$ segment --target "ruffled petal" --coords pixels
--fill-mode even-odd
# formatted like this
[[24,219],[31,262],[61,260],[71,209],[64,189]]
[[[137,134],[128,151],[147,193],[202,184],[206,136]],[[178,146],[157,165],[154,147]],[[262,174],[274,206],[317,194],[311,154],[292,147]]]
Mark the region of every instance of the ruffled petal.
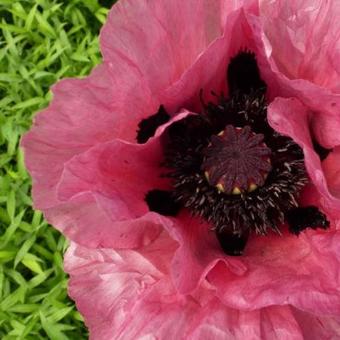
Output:
[[338,147],[333,149],[333,150],[324,161],[322,164],[322,167],[325,174],[330,192],[336,197],[340,197],[340,147]]
[[233,308],[245,310],[252,310],[278,304],[283,305],[290,304],[300,309],[319,315],[340,315],[340,301],[339,250],[340,232],[322,232],[308,231],[298,237],[285,232],[282,236],[276,235],[269,235],[261,237],[253,237],[249,242],[245,254],[241,259],[248,270],[242,275],[237,275],[228,270],[219,263],[209,272],[207,278],[212,285],[217,288],[217,294],[225,304]]
[[161,147],[158,137],[145,144],[133,144],[118,140],[100,144],[79,155],[75,156],[65,164],[63,173],[57,188],[57,192],[60,203],[46,211],[46,216],[51,223],[72,239],[82,244],[94,247],[100,246],[109,247],[137,247],[143,241],[151,240],[159,234],[159,225],[168,219],[155,213],[150,213],[144,198],[149,190],[167,188],[168,182],[160,177]]
[[340,320],[339,318],[320,316],[316,317],[310,314],[301,311],[297,309],[293,309],[293,314],[300,327],[303,339],[314,340],[318,340],[322,339],[333,340],[340,338]]
[[170,235],[178,242],[179,248],[175,253],[172,262],[172,276],[177,289],[180,293],[185,294],[191,292],[196,289],[205,278],[207,274],[216,264],[220,262],[227,268],[237,275],[243,274],[247,269],[243,262],[236,258],[230,257],[226,257],[222,252],[214,231],[211,230],[211,226],[206,222],[196,217],[192,217],[187,211],[183,211],[178,218],[177,222],[171,225],[167,224],[165,227]]
[[338,215],[340,211],[340,196],[337,196],[337,192],[330,192],[330,190],[332,183],[328,183],[321,165],[321,161],[313,148],[308,124],[309,122],[309,111],[298,99],[292,98],[285,99],[283,98],[277,98],[268,106],[268,120],[272,127],[277,131],[292,138],[295,142],[299,144],[303,150],[305,158],[305,165],[312,182],[319,192],[322,198],[320,203],[325,212],[328,212],[332,215]]
[[[340,112],[339,108],[340,106],[340,95],[338,96],[332,96],[328,98],[324,97],[321,97],[322,103],[318,109],[314,105],[314,111],[310,118],[311,124],[311,129],[317,140],[321,145],[327,148],[332,148],[340,145]],[[315,98],[319,96],[320,92],[313,94],[314,93],[309,94]],[[325,105],[331,108],[330,112],[327,111],[327,108],[324,110]]]
[[305,79],[323,88],[326,88],[336,93],[340,93],[340,85],[339,80],[340,72],[340,68],[338,60],[340,59],[340,24],[339,20],[340,12],[340,3],[336,0],[325,1],[321,0],[297,0],[291,1],[280,0],[276,1],[260,1],[260,15],[264,24],[264,31],[271,45],[272,51],[272,58],[280,72],[290,79]]
[[158,98],[163,90],[179,79],[184,72],[190,67],[211,42],[222,34],[222,11],[223,1],[205,0],[189,0],[184,2],[179,0],[168,1],[164,0],[151,1],[143,0],[138,1],[124,0],[117,3],[111,10],[106,24],[101,31],[100,42],[104,61],[116,65],[126,64],[135,69],[144,77],[153,95]]
[[[193,295],[178,295],[170,279],[168,264],[176,245],[164,232],[155,242],[137,251],[129,250],[89,249],[72,244],[65,257],[65,269],[70,274],[69,293],[76,302],[78,308],[83,315],[90,331],[90,339],[140,339],[144,338],[157,339],[254,339],[260,340],[285,339],[303,340],[301,329],[290,306],[273,306],[251,311],[237,310],[223,305],[214,295],[214,291],[204,282]],[[306,316],[310,322],[318,322],[317,318],[310,315]],[[315,327],[316,335],[325,334],[323,330]],[[299,319],[304,318],[305,313],[299,312]],[[329,326],[329,334],[335,331]]]
[[150,242],[159,234],[162,225],[172,222],[166,218],[156,213],[149,212],[143,215],[125,220],[112,220],[117,213],[112,207],[112,199],[107,199],[106,197],[95,193],[85,192],[71,198],[67,203],[62,203],[53,208],[47,209],[45,212],[46,219],[72,240],[76,240],[81,244],[94,248],[101,247],[135,248]]
[[[178,109],[178,105],[182,106],[197,112],[201,111],[202,104],[199,95],[200,90],[203,90],[203,97],[205,101],[211,101],[216,102],[216,97],[213,93],[219,94],[228,92],[226,81],[227,68],[231,58],[242,50],[249,50],[255,53],[261,76],[266,82],[270,89],[273,82],[273,73],[270,67],[264,46],[261,41],[261,34],[263,34],[260,19],[245,8],[240,8],[228,14],[222,36],[214,40],[198,58],[194,64],[171,86],[165,90],[162,100],[168,107]],[[181,98],[174,105],[172,98]],[[239,6],[235,5],[236,9]]]
[[157,110],[157,106],[150,97],[148,92],[143,85],[141,79],[132,68],[122,68],[116,71],[113,77],[110,66],[104,64],[96,68],[90,76],[84,79],[64,79],[52,88],[54,97],[49,107],[36,116],[32,129],[24,136],[21,144],[24,148],[26,165],[33,178],[33,195],[35,208],[43,210],[58,203],[56,187],[62,173],[64,164],[74,156],[83,152],[95,145],[117,138],[133,141],[136,136],[136,127],[142,117]]
[[154,137],[145,144],[134,144],[118,139],[108,142],[99,144],[80,154],[75,156],[65,164],[60,181],[56,187],[58,204],[45,210],[47,220],[71,239],[85,246],[95,247],[134,248],[147,243],[156,237],[159,233],[161,225],[166,225],[170,228],[175,221],[150,211],[145,201],[146,194],[152,189],[169,189],[169,180],[161,176],[165,169],[161,167],[162,155],[161,136],[165,129],[174,122],[183,118],[192,113],[184,110],[167,123],[158,128]]
[[210,1],[206,0],[174,1],[141,1],[123,0],[114,6],[109,16],[108,23],[103,29],[101,35],[102,51],[106,62],[115,65],[125,63],[139,72],[146,81],[154,97],[160,104],[164,104],[170,113],[176,112],[183,107],[193,111],[199,112],[201,108],[199,93],[202,88],[205,100],[213,99],[211,92],[219,93],[226,90],[226,71],[229,60],[241,50],[246,48],[255,52],[261,69],[266,74],[270,69],[263,45],[258,44],[261,27],[259,18],[255,16],[258,12],[258,5],[256,1]]
[[314,112],[310,117],[310,125],[313,135],[322,146],[330,148],[340,144],[340,137],[338,133],[340,126],[340,87],[339,78],[340,70],[338,61],[340,57],[339,41],[340,37],[340,26],[338,18],[340,14],[340,6],[337,0],[326,1],[320,0],[298,1],[289,1],[280,0],[276,1],[260,1],[260,13],[264,31],[259,37],[258,43],[264,46],[271,71],[272,85],[270,89],[271,99],[277,96],[286,97],[296,97]]

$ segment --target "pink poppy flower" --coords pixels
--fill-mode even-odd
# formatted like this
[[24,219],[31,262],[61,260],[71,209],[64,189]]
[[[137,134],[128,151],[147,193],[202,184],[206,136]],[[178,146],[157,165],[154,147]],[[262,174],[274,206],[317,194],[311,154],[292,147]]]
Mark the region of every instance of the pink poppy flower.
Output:
[[101,46],[104,62],[85,79],[65,79],[53,87],[54,98],[49,107],[37,116],[33,127],[23,140],[27,166],[33,178],[33,196],[36,208],[43,211],[47,220],[73,241],[65,257],[65,269],[71,275],[69,291],[88,325],[92,339],[276,339],[328,339],[340,337],[340,278],[338,272],[340,257],[340,234],[338,230],[340,207],[340,138],[337,131],[340,127],[339,44],[339,23],[340,7],[337,1],[234,1],[122,0],[113,7],[101,34]]

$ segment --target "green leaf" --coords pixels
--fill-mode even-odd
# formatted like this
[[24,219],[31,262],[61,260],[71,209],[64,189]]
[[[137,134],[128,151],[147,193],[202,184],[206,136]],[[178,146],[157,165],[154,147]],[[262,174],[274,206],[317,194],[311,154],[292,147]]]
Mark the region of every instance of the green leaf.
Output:
[[54,270],[53,268],[48,270],[47,270],[42,273],[37,275],[28,282],[29,289],[31,289],[41,284],[51,275]]
[[54,323],[50,322],[43,314],[44,313],[40,313],[40,318],[42,326],[46,333],[49,337],[52,340],[68,340],[68,339],[63,332],[61,332],[59,326]]
[[29,13],[26,18],[25,27],[26,30],[29,31],[31,30],[32,24],[35,18],[35,16],[38,4],[35,4],[31,9]]
[[30,314],[38,310],[40,306],[37,304],[29,304],[25,303],[27,304],[16,304],[16,305],[9,308],[8,311],[9,312],[17,313]]
[[10,219],[12,222],[14,219],[16,207],[15,192],[13,190],[9,193],[7,203],[7,212]]
[[5,310],[9,309],[9,308],[17,303],[23,303],[24,301],[26,291],[24,287],[19,287],[4,299],[2,301],[0,304],[0,309]]
[[35,98],[26,99],[28,100],[19,103],[13,106],[12,109],[14,110],[27,108],[33,106],[41,105],[45,102],[44,98],[38,97],[33,97]]
[[43,270],[40,265],[39,262],[43,262],[38,258],[35,255],[27,253],[28,254],[25,254],[21,262],[28,268],[33,272],[39,274],[43,273]]
[[55,30],[53,28],[48,22],[45,17],[40,14],[41,13],[37,11],[35,17],[38,23],[41,33],[42,33],[47,37],[55,38],[56,36]]
[[2,244],[0,244],[0,248],[5,246],[11,239],[15,233],[18,227],[25,212],[26,211],[21,211],[14,219],[6,230],[2,237]]
[[73,306],[70,307],[60,308],[55,311],[50,317],[51,321],[54,321],[52,322],[56,323],[65,318],[65,316],[69,314],[73,309]]
[[35,242],[36,240],[36,235],[33,234],[25,241],[17,253],[17,254],[14,261],[14,269],[21,260],[26,256],[29,250]]
[[27,289],[27,285],[26,281],[22,275],[21,274],[21,273],[11,269],[9,269],[5,271],[6,274],[14,280],[17,284],[18,285],[26,290]]

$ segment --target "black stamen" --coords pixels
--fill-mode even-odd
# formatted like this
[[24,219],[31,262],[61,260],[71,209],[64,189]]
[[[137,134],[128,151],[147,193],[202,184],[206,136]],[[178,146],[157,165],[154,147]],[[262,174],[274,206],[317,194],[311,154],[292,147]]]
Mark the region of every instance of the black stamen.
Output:
[[[256,93],[251,94],[233,97],[229,102],[225,99],[225,103],[215,105],[211,104],[206,109],[205,115],[189,116],[168,128],[165,134],[167,142],[164,146],[165,166],[170,169],[169,176],[173,182],[175,199],[194,214],[202,217],[209,221],[217,231],[227,228],[229,233],[238,234],[243,233],[245,229],[250,229],[258,234],[266,234],[269,228],[279,233],[279,226],[283,224],[285,212],[298,205],[297,200],[298,193],[308,180],[306,176],[303,159],[303,153],[299,151],[300,147],[287,137],[280,136],[271,129],[266,120],[266,104],[262,94]],[[202,162],[204,162],[204,151],[212,140],[212,135],[224,129],[226,121],[223,117],[229,117],[227,123],[236,126],[231,118],[238,122],[237,126],[250,125],[258,133],[263,134],[265,143],[273,153],[272,161],[273,167],[263,185],[251,192],[244,192],[239,195],[230,195],[219,191],[215,186],[210,184],[202,168]]]
[[313,206],[306,207],[300,207],[292,209],[287,212],[285,216],[288,223],[290,232],[296,235],[298,235],[307,228],[316,229],[318,228],[325,229],[329,228],[330,223],[327,219],[326,215],[321,212],[317,207]]
[[138,124],[138,128],[137,135],[136,139],[139,144],[147,142],[149,138],[153,137],[158,127],[166,123],[170,120],[170,116],[169,115],[166,111],[163,105],[160,105],[160,106],[157,113],[148,117],[144,119]]
[[241,235],[232,233],[225,228],[226,229],[219,230],[221,231],[216,230],[216,235],[219,242],[222,248],[227,255],[235,256],[239,256],[243,254],[243,251],[247,243],[249,234],[249,228],[248,231],[241,234]]
[[[226,254],[236,256],[242,254],[250,233],[265,235],[271,230],[280,234],[280,227],[287,221],[291,232],[297,235],[306,228],[329,228],[329,222],[324,214],[315,207],[298,208],[298,200],[301,190],[309,181],[305,167],[303,150],[291,138],[281,135],[272,129],[267,120],[266,84],[261,78],[254,53],[242,52],[230,60],[227,76],[229,88],[229,99],[222,94],[216,97],[216,102],[204,103],[201,90],[200,95],[203,108],[203,114],[190,115],[168,127],[162,137],[162,145],[164,149],[164,166],[169,169],[166,175],[172,180],[173,192],[164,192],[156,189],[147,194],[146,201],[151,209],[168,216],[179,210],[171,208],[177,204],[187,209],[194,215],[204,218],[215,232],[222,249]],[[318,152],[322,160],[325,156],[326,152]]]
[[313,140],[313,146],[314,150],[319,156],[321,161],[325,159],[326,159],[330,152],[332,152],[332,149],[329,149],[325,148],[318,143],[314,138]]
[[229,89],[229,94],[232,95],[238,92],[248,94],[252,91],[255,91],[261,89],[266,90],[266,85],[262,79],[261,79],[255,56],[255,54],[250,52],[240,52],[233,58],[232,58],[228,67],[227,76],[228,83]]
[[156,189],[149,191],[146,195],[145,200],[150,210],[161,214],[167,216],[176,216],[179,211],[181,207],[180,204],[175,201],[170,191]]

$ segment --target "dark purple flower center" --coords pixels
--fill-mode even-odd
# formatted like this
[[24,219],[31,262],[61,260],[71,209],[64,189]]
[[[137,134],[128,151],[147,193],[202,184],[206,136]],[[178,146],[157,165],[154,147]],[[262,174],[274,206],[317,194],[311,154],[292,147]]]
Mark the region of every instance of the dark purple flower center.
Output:
[[266,178],[272,167],[270,159],[271,151],[263,141],[264,137],[262,134],[256,134],[252,132],[250,127],[239,128],[229,125],[217,135],[213,135],[210,140],[210,144],[203,150],[204,159],[201,167],[209,184],[217,188],[221,192],[232,194],[240,194],[247,191],[250,192],[255,190],[264,184]]
[[[199,115],[191,115],[170,125],[163,134],[164,161],[162,166],[167,169],[166,175],[172,180],[173,190],[168,192],[155,188],[147,193],[146,200],[150,210],[166,215],[175,215],[180,208],[189,209],[191,213],[207,220],[216,234],[222,248],[228,255],[241,255],[251,232],[265,235],[271,230],[280,234],[280,228],[286,221],[291,232],[297,234],[307,228],[326,228],[330,225],[325,215],[315,207],[299,207],[298,201],[301,190],[309,180],[306,172],[303,151],[291,138],[281,135],[271,128],[267,120],[266,83],[261,79],[254,54],[247,52],[241,52],[230,61],[227,74],[229,97],[221,96],[216,98],[216,103],[203,104],[203,112]],[[162,105],[158,112],[140,123],[137,138],[138,142],[146,142],[154,133],[159,125],[165,123],[170,118]]]

